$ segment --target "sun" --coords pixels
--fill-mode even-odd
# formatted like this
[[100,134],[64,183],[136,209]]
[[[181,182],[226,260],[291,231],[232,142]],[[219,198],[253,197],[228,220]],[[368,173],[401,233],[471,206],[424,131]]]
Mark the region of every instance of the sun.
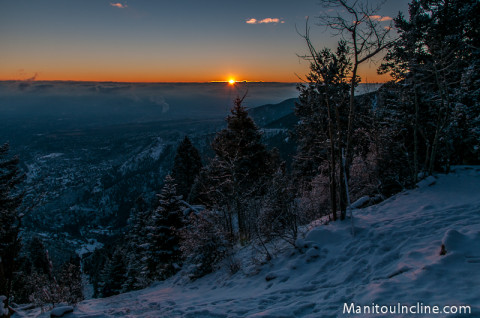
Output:
[[231,79],[227,82],[231,85],[233,85],[237,82],[233,79]]

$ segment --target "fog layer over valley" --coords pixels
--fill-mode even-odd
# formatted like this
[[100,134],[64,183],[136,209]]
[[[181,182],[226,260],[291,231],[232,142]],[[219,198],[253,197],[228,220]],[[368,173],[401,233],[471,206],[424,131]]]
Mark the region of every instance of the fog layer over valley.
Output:
[[298,95],[294,84],[282,83],[237,83],[233,86],[226,83],[111,83],[79,82],[24,82],[8,81],[0,83],[0,114],[3,119],[2,129],[15,127],[32,128],[45,132],[57,129],[73,129],[102,127],[113,124],[135,123],[177,119],[190,119],[223,118],[228,112],[235,97],[247,94],[246,106],[251,107],[269,103],[276,103]]

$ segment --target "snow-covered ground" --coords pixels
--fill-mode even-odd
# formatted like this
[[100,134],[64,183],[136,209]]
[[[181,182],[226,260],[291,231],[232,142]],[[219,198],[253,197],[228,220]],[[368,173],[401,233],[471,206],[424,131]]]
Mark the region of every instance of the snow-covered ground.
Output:
[[[232,275],[225,270],[217,272],[191,283],[186,283],[178,277],[157,284],[147,289],[103,299],[97,299],[81,302],[68,317],[283,317],[343,317],[344,303],[365,306],[403,305],[421,308],[438,305],[441,311],[446,306],[471,305],[472,315],[447,315],[451,317],[480,317],[480,167],[456,167],[454,172],[447,175],[437,175],[435,183],[401,193],[377,205],[354,211],[355,236],[351,235],[351,221],[331,223],[314,228],[307,233],[304,239],[298,241],[301,249],[288,248],[270,262],[256,268],[246,267]],[[440,255],[442,244],[446,245],[446,255]],[[380,316],[361,313],[361,317]],[[385,317],[405,316],[389,314]]]

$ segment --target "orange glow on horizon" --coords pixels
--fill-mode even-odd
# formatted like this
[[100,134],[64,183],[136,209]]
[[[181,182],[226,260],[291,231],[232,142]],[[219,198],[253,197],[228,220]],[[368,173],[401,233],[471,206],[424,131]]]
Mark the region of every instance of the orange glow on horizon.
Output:
[[[225,77],[220,75],[221,72],[213,71],[209,73],[191,73],[186,75],[179,72],[170,72],[162,74],[155,72],[148,72],[124,70],[119,69],[112,71],[108,69],[89,70],[72,67],[71,69],[67,69],[33,72],[24,72],[27,74],[18,74],[15,70],[0,73],[0,81],[26,81],[30,80],[43,81],[71,81],[102,82],[155,83],[168,82],[173,83],[177,82],[192,83],[223,82],[232,85],[241,82],[264,82],[297,83],[306,80],[302,72],[296,73],[286,71],[274,74],[263,72],[256,74],[252,74],[248,71],[241,74],[237,74],[237,77],[247,79],[238,81],[233,77],[228,77],[224,80],[218,80]],[[381,83],[391,80],[390,75],[380,75],[376,74],[376,69],[371,69],[365,68],[359,72],[363,83]]]

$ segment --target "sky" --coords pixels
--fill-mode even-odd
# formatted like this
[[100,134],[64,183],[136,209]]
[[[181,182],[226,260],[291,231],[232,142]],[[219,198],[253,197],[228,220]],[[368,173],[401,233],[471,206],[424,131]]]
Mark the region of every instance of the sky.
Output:
[[[306,53],[306,44],[295,28],[304,29],[307,15],[310,22],[312,39],[317,48],[333,47],[338,40],[323,28],[315,25],[316,19],[322,10],[318,0],[179,0],[173,1],[153,0],[0,0],[0,80],[54,80],[140,82],[200,82],[237,80],[275,82],[298,82],[308,71],[308,62],[297,57]],[[399,11],[407,12],[408,0],[387,0],[379,13],[383,17],[395,17]],[[388,78],[376,76],[378,62],[364,66],[361,70],[363,80],[369,82],[383,81]]]

